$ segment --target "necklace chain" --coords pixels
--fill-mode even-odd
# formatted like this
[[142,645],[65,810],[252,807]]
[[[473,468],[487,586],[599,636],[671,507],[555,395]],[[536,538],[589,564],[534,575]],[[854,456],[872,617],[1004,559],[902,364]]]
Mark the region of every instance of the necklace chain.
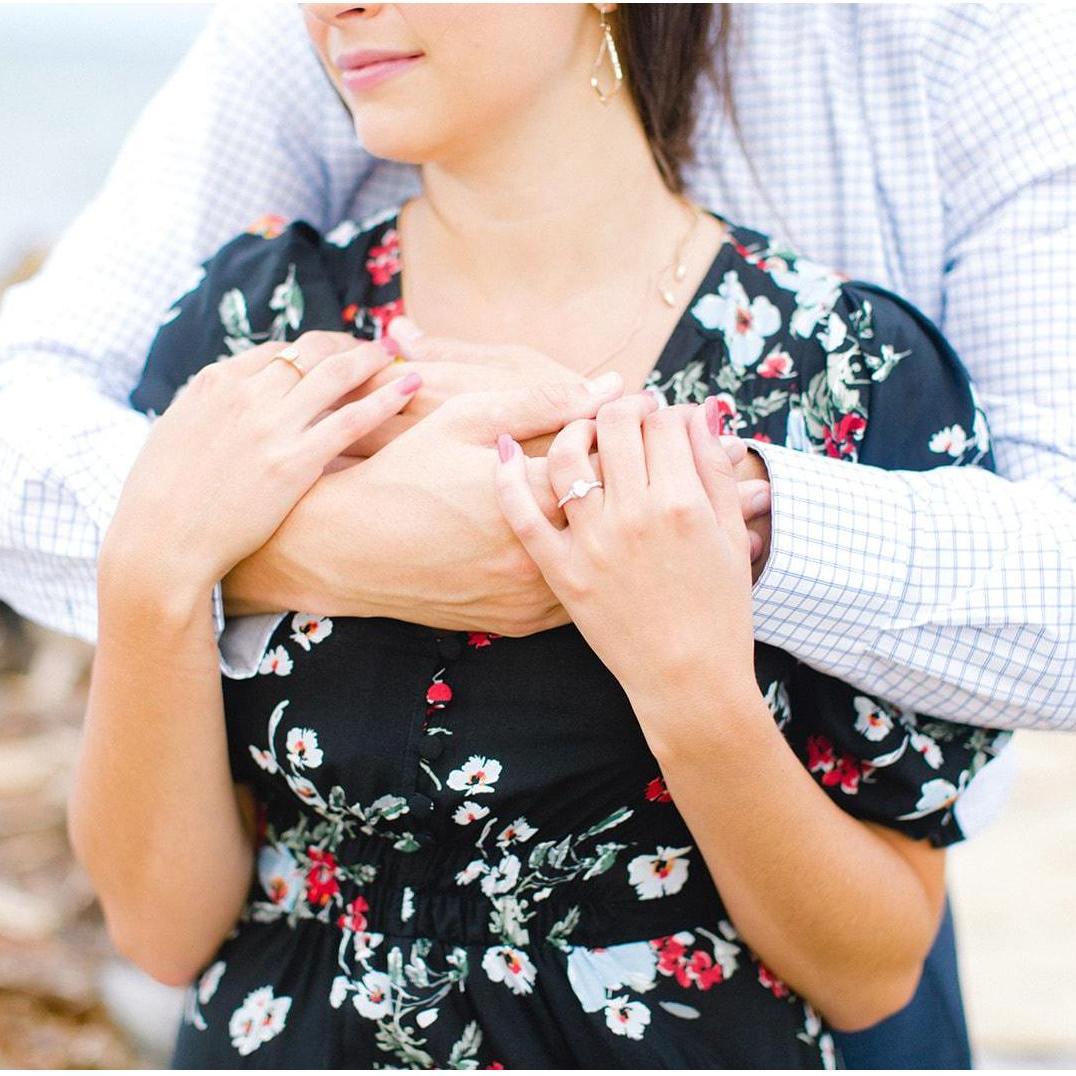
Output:
[[[639,312],[634,323],[628,333],[614,350],[608,353],[596,364],[583,371],[582,377],[589,377],[625,350],[637,334],[648,310],[648,298],[655,286],[663,302],[670,308],[676,305],[675,287],[686,278],[687,268],[684,258],[684,253],[702,218],[703,210],[686,199],[681,199],[682,204],[692,212],[691,222],[677,244],[672,261],[648,276],[640,301],[637,305]],[[672,283],[666,283],[671,273]]]

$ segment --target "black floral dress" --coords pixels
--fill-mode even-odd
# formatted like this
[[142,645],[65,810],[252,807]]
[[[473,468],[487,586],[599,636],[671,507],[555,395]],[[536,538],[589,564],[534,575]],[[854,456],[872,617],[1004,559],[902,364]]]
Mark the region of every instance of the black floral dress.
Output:
[[[234,778],[252,785],[259,804],[257,867],[241,918],[189,991],[172,1067],[603,1067],[811,1068],[839,1063],[824,1022],[753,954],[734,926],[617,682],[571,624],[522,639],[443,631],[389,619],[330,618],[300,611],[286,615],[271,639],[254,678],[225,681],[227,733]],[[899,298],[773,246],[765,236],[734,226],[647,381],[670,404],[718,395],[726,430],[846,460],[907,469],[992,464],[987,428],[964,369],[934,326]],[[159,414],[196,369],[268,339],[286,340],[318,327],[375,339],[402,306],[395,212],[360,225],[347,221],[324,237],[306,224],[267,219],[214,255],[160,328],[132,403]],[[1007,735],[916,715],[819,673],[771,646],[756,646],[756,678],[791,749],[829,797],[850,813],[943,846],[962,838],[952,807],[970,779],[997,751]]]

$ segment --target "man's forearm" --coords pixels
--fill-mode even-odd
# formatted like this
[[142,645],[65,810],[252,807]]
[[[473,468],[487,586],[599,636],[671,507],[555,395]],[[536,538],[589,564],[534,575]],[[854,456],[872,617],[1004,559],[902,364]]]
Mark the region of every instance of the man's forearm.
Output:
[[1003,728],[1076,728],[1076,505],[1059,494],[1044,492],[1044,484],[1018,483],[979,469],[943,467],[927,472],[888,471],[762,445],[773,483],[773,532],[769,561],[755,588],[755,638],[784,649],[811,666],[904,707],[964,723]]

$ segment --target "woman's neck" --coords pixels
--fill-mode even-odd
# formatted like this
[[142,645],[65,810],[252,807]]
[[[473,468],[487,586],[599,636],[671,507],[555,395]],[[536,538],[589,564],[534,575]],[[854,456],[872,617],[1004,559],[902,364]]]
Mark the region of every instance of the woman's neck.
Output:
[[[553,92],[507,131],[487,132],[466,146],[455,145],[422,168],[423,195],[405,208],[404,245],[421,268],[437,266],[479,295],[496,296],[502,309],[530,303],[547,308],[599,282],[602,288],[622,288],[669,260],[687,219],[679,201],[664,185],[626,87],[605,107],[594,98],[581,107],[577,96],[559,103]],[[631,237],[631,258],[625,258],[625,238]]]

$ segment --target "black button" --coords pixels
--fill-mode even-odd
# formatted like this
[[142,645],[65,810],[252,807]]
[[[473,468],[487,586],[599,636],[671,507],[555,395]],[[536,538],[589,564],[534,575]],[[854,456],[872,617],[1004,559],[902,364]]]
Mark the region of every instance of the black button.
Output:
[[456,660],[461,656],[463,649],[463,645],[460,639],[457,635],[446,636],[438,637],[437,641],[438,653],[442,659],[451,661]]
[[441,734],[433,735],[428,734],[424,736],[419,748],[420,755],[424,760],[433,761],[441,757],[444,751],[444,742]]
[[409,812],[413,816],[419,819],[425,818],[432,814],[435,808],[433,800],[426,796],[418,793],[407,796],[407,804]]

